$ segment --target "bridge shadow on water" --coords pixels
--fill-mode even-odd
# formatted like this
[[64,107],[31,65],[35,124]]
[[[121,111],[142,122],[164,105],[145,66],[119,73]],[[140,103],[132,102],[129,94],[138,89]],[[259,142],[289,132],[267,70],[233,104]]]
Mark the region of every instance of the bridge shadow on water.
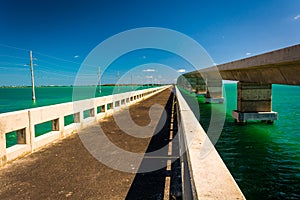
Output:
[[[167,116],[164,124],[165,116],[160,118],[159,123],[164,123],[163,129],[154,132],[157,133],[152,137],[139,169],[139,173],[137,173],[126,197],[127,200],[138,199],[176,199],[181,199],[182,188],[181,183],[181,171],[179,153],[179,141],[177,135],[177,117],[175,107],[172,117],[172,110],[174,94],[172,92],[166,104],[165,109]],[[173,117],[173,128],[171,120]],[[171,143],[171,147],[169,147],[169,143]],[[155,169],[154,171],[150,169]]]

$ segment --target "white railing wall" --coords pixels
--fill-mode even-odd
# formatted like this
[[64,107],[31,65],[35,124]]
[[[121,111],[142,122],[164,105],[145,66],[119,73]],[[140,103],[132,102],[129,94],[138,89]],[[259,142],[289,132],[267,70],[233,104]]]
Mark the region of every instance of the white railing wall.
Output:
[[176,86],[177,108],[178,126],[180,137],[180,146],[182,165],[183,199],[245,199],[245,198],[229,171],[202,127],[182,95],[179,89]]
[[[8,162],[23,156],[57,140],[62,139],[69,135],[76,132],[85,127],[95,123],[102,118],[111,115],[125,107],[129,106],[152,96],[170,87],[171,86],[164,86],[153,88],[117,94],[90,99],[41,107],[6,113],[0,114],[0,166],[4,165]],[[52,121],[52,131],[49,132],[36,137],[35,126],[42,123],[49,122],[47,121]],[[17,134],[17,144],[8,148],[6,146],[6,134],[15,131]],[[74,123],[65,126],[65,116],[74,115]],[[89,112],[89,117],[84,118],[84,112]]]

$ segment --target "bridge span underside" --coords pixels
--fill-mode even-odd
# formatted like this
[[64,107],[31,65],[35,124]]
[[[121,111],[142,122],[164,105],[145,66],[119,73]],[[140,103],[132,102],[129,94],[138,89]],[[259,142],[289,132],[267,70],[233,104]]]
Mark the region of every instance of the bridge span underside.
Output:
[[[214,99],[222,97],[222,80],[229,80],[238,81],[238,107],[236,111],[233,111],[233,117],[239,122],[245,123],[247,119],[252,120],[267,120],[268,122],[272,122],[277,119],[277,113],[272,112],[272,84],[300,85],[300,81],[299,77],[300,71],[300,44],[266,53],[243,59],[187,73],[178,78],[178,85],[189,90],[189,91],[197,93],[199,87],[197,83],[201,82],[206,84],[206,97],[208,97],[211,92]],[[213,101],[216,102],[223,102],[221,101]],[[217,86],[220,89],[216,89]]]
[[274,84],[300,85],[300,81],[299,77],[300,71],[300,45],[294,45],[296,46],[289,47],[282,49],[270,52],[247,58],[211,67],[201,70],[194,71],[183,75],[186,79],[195,78],[204,79],[209,77],[212,73],[216,77],[216,73],[219,73],[223,80],[231,80],[245,82],[265,83]]
[[251,82],[262,83],[277,84],[300,85],[300,81],[299,77],[300,71],[300,45],[294,46],[263,54],[240,60],[216,66],[221,74],[223,80],[234,80],[244,82]]

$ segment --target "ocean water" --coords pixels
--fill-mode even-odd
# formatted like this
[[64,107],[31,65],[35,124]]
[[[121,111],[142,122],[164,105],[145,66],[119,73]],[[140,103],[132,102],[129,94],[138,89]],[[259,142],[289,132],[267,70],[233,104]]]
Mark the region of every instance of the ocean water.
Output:
[[111,95],[109,94],[121,93],[130,91],[135,90],[146,89],[152,86],[116,86],[102,86],[100,94],[96,87],[88,86],[77,87],[81,93],[73,97],[73,87],[69,86],[54,86],[52,87],[37,87],[35,91],[36,95],[36,101],[31,100],[31,87],[17,88],[0,88],[0,113],[8,112],[49,105],[68,102],[75,100],[87,99],[97,97]]
[[273,111],[278,112],[279,118],[274,124],[269,124],[258,122],[250,122],[245,125],[236,125],[231,115],[231,111],[237,108],[237,84],[225,84],[226,100],[223,105],[217,104],[203,104],[203,98],[199,97],[200,117],[200,122],[204,129],[208,131],[212,107],[218,111],[220,115],[226,111],[226,116],[224,126],[221,134],[215,146],[217,150],[247,199],[300,199],[300,117],[300,86],[273,85],[272,100]]

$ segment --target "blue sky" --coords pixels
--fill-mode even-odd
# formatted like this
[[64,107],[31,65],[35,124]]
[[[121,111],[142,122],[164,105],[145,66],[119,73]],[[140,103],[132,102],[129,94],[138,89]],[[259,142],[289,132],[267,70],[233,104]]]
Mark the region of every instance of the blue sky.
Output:
[[[202,45],[216,63],[222,63],[293,45],[300,43],[300,1],[296,0],[232,1],[214,1],[150,0],[110,0],[104,1],[88,0],[84,1],[68,0],[1,0],[0,17],[0,85],[30,85],[30,78],[28,66],[23,66],[29,62],[29,55],[28,50],[32,50],[34,55],[36,81],[37,85],[71,85],[81,64],[89,53],[101,42],[114,35],[126,30],[143,27],[162,27],[178,31],[192,38]],[[151,50],[133,52],[115,61],[104,73],[101,83],[111,83],[116,82],[118,73],[122,76],[133,67],[149,63],[161,63],[174,67],[174,72],[181,69],[192,70],[184,60],[166,52]],[[151,75],[143,73],[140,78],[142,82],[144,75],[144,83],[152,79],[159,79],[160,75],[152,73]],[[171,82],[174,77],[170,76],[169,80],[159,80],[163,82]],[[155,66],[144,65],[150,69],[159,68]],[[146,73],[147,69],[138,68]]]

